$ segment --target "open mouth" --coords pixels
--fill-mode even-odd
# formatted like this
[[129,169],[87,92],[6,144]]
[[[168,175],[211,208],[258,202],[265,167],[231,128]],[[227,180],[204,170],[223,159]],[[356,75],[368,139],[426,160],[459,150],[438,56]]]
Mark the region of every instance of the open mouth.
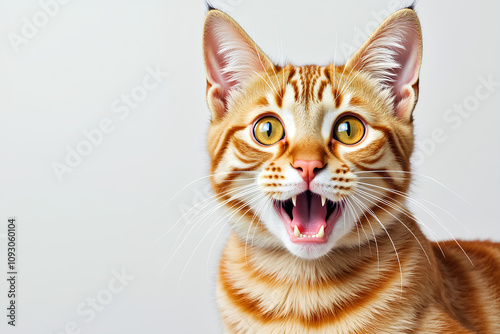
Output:
[[343,206],[343,202],[334,202],[329,200],[308,190],[298,195],[294,196],[290,199],[285,201],[275,201],[274,205],[278,213],[284,222],[292,243],[308,242],[323,243],[327,241],[334,225],[340,216]]

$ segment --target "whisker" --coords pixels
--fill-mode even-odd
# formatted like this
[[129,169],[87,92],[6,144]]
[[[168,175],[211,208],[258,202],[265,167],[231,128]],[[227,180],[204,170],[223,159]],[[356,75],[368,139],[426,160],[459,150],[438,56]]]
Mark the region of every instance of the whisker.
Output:
[[[343,81],[344,73],[346,68],[345,63],[344,65],[340,80],[339,81],[338,87],[341,87],[342,79]],[[354,43],[355,30],[353,30],[353,34],[351,44],[349,51],[349,55],[351,54],[353,45]],[[336,94],[335,99],[337,99],[340,95],[341,94]]]
[[283,42],[283,38],[282,29],[281,31],[280,48],[281,57],[283,69],[282,67],[282,76],[283,88],[283,92],[284,92],[286,87],[285,78],[285,71],[284,69],[286,65],[285,62],[284,57]]
[[[215,194],[203,200],[199,203],[195,205],[194,205],[179,218],[170,229],[169,229],[158,237],[154,242],[157,242],[170,233],[180,222],[183,218],[193,210],[198,209],[199,204],[200,205],[205,202],[210,201],[205,205],[200,208],[199,209],[201,210],[205,208],[215,201],[228,194],[239,191],[248,185],[245,186],[240,188],[234,189],[230,191],[224,192],[220,194]],[[247,179],[250,180],[254,180],[252,179]]]
[[377,257],[378,271],[378,275],[380,275],[380,259],[379,254],[377,237],[376,236],[372,225],[368,217],[366,216],[365,211],[360,204],[358,199],[354,197],[351,197],[350,200],[352,199],[354,202],[360,209],[362,211],[363,215],[368,223],[372,232],[373,237],[375,244],[376,251]]
[[[266,69],[264,65],[260,56],[260,54],[257,49],[257,47],[255,44],[255,50],[258,57],[260,63],[265,71],[266,74],[270,82],[274,89],[274,92],[281,97],[281,96],[276,88]],[[274,69],[274,63],[272,67],[272,68],[275,75],[276,75],[276,73]],[[263,80],[265,79],[263,77],[259,75]],[[253,71],[253,72],[258,74],[257,72]]]
[[[347,82],[347,84],[348,85],[344,84],[344,87],[342,87],[340,92],[339,94],[340,96],[347,90],[350,85],[361,72],[362,74],[361,70],[363,69],[364,65],[363,63],[361,67],[358,71],[358,72],[351,80]],[[358,64],[362,57],[359,57],[355,65],[353,66],[352,67],[347,76],[348,77],[350,76],[352,72]]]
[[[436,237],[435,233],[426,226],[426,224],[417,217],[413,216],[413,214],[408,210],[404,204],[398,201],[394,198],[391,198],[387,199],[386,203],[390,203],[387,201],[391,200],[394,205],[396,205],[396,203],[402,205],[396,207],[401,210],[400,211],[400,212],[405,214],[408,218],[417,220],[420,224],[424,226],[434,237]],[[368,191],[373,192],[379,195],[385,195],[379,192],[378,192],[371,188],[366,187],[367,185],[372,186],[376,186],[371,184],[360,182],[359,183],[359,188],[364,189]],[[399,195],[405,199],[412,200],[410,197],[405,194],[401,192],[397,192],[396,194]],[[373,196],[377,199],[383,200],[383,198],[381,197],[377,197],[372,193],[369,194]],[[391,189],[387,188],[386,190],[390,191]],[[395,207],[393,206],[393,208],[397,208]]]
[[456,192],[451,189],[436,179],[424,174],[414,172],[395,170],[371,170],[369,171],[356,171],[356,174],[375,173],[387,172],[392,173],[401,173],[420,176],[428,179],[435,182],[444,188],[452,193],[470,206],[472,205]]
[[[256,191],[258,191],[258,187],[254,184],[251,184],[244,186],[225,193],[222,193],[220,197],[216,199],[219,200],[223,197],[226,196],[231,193],[233,194],[223,201],[221,202],[216,202],[216,206],[213,207],[206,212],[200,217],[199,218],[200,220],[195,224],[199,224],[201,220],[201,218],[207,217],[212,213],[223,207],[224,205],[228,203],[235,198],[234,194],[236,193],[240,196],[244,196],[252,193]],[[186,224],[186,226],[190,224],[191,220]],[[184,230],[184,228],[181,232],[181,235]]]
[[[400,292],[402,297],[403,291],[403,276],[402,267],[398,252],[394,242],[392,238],[384,225],[375,214],[372,209],[367,206],[358,199],[357,199],[359,203],[360,204],[365,207],[366,210],[373,216],[383,229],[387,235],[395,252],[399,268],[401,280],[401,288]],[[356,198],[356,197],[355,193],[354,195],[353,193],[352,198]]]
[[[424,205],[402,192],[397,190],[379,186],[370,183],[358,182],[361,184],[367,185],[375,187],[389,191],[393,193],[399,194],[402,196],[404,196],[413,203],[421,208],[432,217],[436,219],[441,226],[446,230],[445,226],[441,224],[441,220],[429,209]],[[432,202],[420,197],[419,199],[439,209],[447,214],[456,222],[463,228],[470,233],[471,231],[465,226],[462,223],[459,219],[447,210]],[[450,231],[446,231],[451,235],[452,235]]]
[[[181,248],[188,236],[193,230],[196,225],[202,221],[200,220],[195,224],[193,225],[189,231],[189,232],[184,235],[184,238],[169,259],[165,265],[162,269],[162,273],[163,272],[170,262],[175,256],[180,248]],[[233,198],[229,198],[224,202],[208,211],[209,212],[213,212],[221,207],[226,203],[228,202]],[[248,192],[257,191],[259,190],[257,189],[253,190],[249,190]],[[204,213],[203,217],[204,216],[206,217],[208,213]],[[176,244],[179,237],[178,237],[175,242]],[[179,234],[182,235],[182,234],[183,233]]]
[[186,185],[180,190],[172,197],[164,203],[161,207],[163,207],[169,203],[169,202],[175,198],[183,191],[188,187],[196,182],[209,178],[212,176],[225,175],[236,173],[253,173],[257,174],[261,172],[251,171],[234,171],[232,172],[214,173],[201,177],[190,182]]
[[[346,201],[345,200],[346,205],[349,210],[347,211],[348,215],[350,210],[352,215],[352,221],[354,221],[354,225],[356,226],[358,237],[358,250],[361,256],[361,245],[359,228],[358,219],[357,219],[355,214],[354,211],[351,211],[352,209],[349,202],[349,201],[348,197]],[[365,232],[365,235],[367,238],[366,234]],[[363,230],[364,232],[364,229]]]
[[361,224],[360,223],[360,215],[355,215],[356,211],[357,211],[352,203],[351,204],[350,198],[346,198],[347,205],[351,208],[353,215],[354,221],[355,219],[355,224],[360,226],[363,231],[363,232],[368,243],[368,245],[370,253],[372,252],[371,247],[369,240],[370,240],[367,233],[366,232],[363,225]]
[[[222,232],[223,227],[230,221],[233,216],[237,214],[242,207],[246,205],[246,203],[244,203],[238,207],[230,217],[226,219],[227,215],[213,224],[212,225],[197,244],[193,251],[192,250],[191,254],[184,267],[179,278],[178,285],[179,285],[185,271],[189,263],[197,250],[202,243],[212,230],[216,228],[221,222],[225,221],[221,230]],[[262,194],[258,194],[256,197],[257,199]],[[214,240],[214,244],[218,237]],[[250,209],[245,212],[245,213],[249,211]]]
[[[427,253],[420,241],[410,228],[400,219],[387,210],[376,202],[370,200],[369,198],[370,196],[374,197],[374,196],[364,191],[357,189],[361,192],[365,194],[366,195],[358,194],[358,195],[386,212],[399,221],[412,235],[418,243],[420,247],[424,253],[429,263],[429,265],[432,265]],[[379,199],[379,201],[384,201],[380,199]],[[375,199],[377,199],[376,196]],[[414,217],[409,217],[412,218]]]
[[[246,205],[250,206],[250,204],[265,197],[266,195],[265,193],[261,193],[259,194],[249,201],[244,203],[239,207],[234,212],[229,219],[227,219],[226,223],[237,213]],[[232,224],[230,231],[231,232],[236,224],[244,217],[247,212],[251,210],[251,207],[245,211],[240,217],[237,221]],[[213,242],[209,252],[209,258],[214,246],[220,235],[223,229],[221,228],[219,232]]]
[[[269,202],[263,201],[262,201],[257,208],[253,215],[247,231],[247,235],[245,241],[245,248],[244,255],[245,261],[248,265],[247,258],[247,252],[248,238],[250,233],[251,227],[252,227],[256,217],[258,217],[260,212],[262,208],[266,208],[270,207],[265,205]],[[254,234],[252,235],[255,235],[256,228],[254,228]],[[252,240],[252,247],[254,243],[253,237]],[[270,199],[268,196],[264,196],[269,200]]]
[[[254,245],[255,243],[254,239],[255,235],[255,234],[257,230],[255,227],[252,234],[251,244]],[[271,205],[264,205],[264,210],[266,210],[262,213],[266,213],[269,208],[273,206]],[[245,259],[246,257],[246,248],[245,250]],[[252,221],[253,223],[253,218]],[[259,210],[260,212],[260,209]]]
[[[359,182],[359,187],[363,188],[367,190],[373,191],[375,190],[365,187],[370,186],[382,189],[399,195],[407,199],[416,205],[421,208],[434,219],[438,222],[438,223],[450,236],[455,242],[462,250],[471,263],[473,266],[473,264],[468,255],[459,244],[458,242],[451,232],[448,229],[439,217],[432,212],[432,211],[422,204],[403,193],[399,191],[363,182]],[[418,218],[414,217],[418,222],[422,225],[432,234],[435,239],[437,239],[437,237],[433,231],[429,228]],[[444,253],[438,240],[436,240],[436,244],[437,244],[443,256],[446,257]],[[446,212],[448,212],[431,202],[421,199],[437,207]],[[449,215],[456,219],[453,215]],[[462,225],[459,221],[457,222]]]

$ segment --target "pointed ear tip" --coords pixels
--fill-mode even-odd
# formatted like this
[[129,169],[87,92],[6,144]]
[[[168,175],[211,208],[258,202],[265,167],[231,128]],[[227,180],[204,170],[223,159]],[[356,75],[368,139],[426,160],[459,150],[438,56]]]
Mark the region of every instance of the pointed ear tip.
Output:
[[219,10],[214,8],[215,9],[209,9],[205,17],[203,26],[204,34],[206,34],[214,27],[214,23],[218,22],[216,21],[225,20],[224,15],[228,15]]
[[227,21],[231,21],[231,17],[229,15],[222,11],[214,7],[213,7],[209,4],[207,4],[207,13],[205,18],[205,22],[209,19],[222,19]]
[[413,7],[406,7],[408,8],[403,8],[394,13],[398,18],[404,18],[412,20],[420,26],[420,22],[417,14]]
[[413,5],[407,8],[404,8],[396,12],[402,14],[398,17],[409,21],[414,25],[414,29],[409,30],[414,34],[415,40],[417,44],[416,46],[418,54],[418,58],[419,58],[421,63],[423,45],[422,40],[422,31],[420,21],[418,16],[414,9]]
[[418,36],[416,36],[419,41],[420,39],[419,45],[420,43],[420,48],[421,48],[422,33],[420,21],[418,16],[413,7],[414,6],[409,6],[411,7],[403,8],[401,9],[392,14],[387,20],[389,21],[398,20],[405,20],[411,22],[411,23],[414,27],[413,31]]
[[218,12],[220,12],[220,11],[214,8],[215,9],[209,9],[206,14],[205,19],[205,24],[214,18],[218,16]]
[[207,12],[205,17],[204,24],[204,34],[210,34],[210,31],[215,27],[221,24],[224,25],[228,25],[234,27],[239,27],[238,23],[230,16],[224,12],[220,10],[216,9],[212,9]]

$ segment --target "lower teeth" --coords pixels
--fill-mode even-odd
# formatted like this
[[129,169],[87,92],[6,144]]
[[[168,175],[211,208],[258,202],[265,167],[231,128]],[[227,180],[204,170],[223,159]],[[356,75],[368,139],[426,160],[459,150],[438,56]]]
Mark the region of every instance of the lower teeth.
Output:
[[317,234],[313,235],[305,235],[301,233],[300,232],[297,226],[295,226],[294,229],[294,234],[296,237],[307,238],[320,238],[324,237],[324,226],[321,226],[319,231]]

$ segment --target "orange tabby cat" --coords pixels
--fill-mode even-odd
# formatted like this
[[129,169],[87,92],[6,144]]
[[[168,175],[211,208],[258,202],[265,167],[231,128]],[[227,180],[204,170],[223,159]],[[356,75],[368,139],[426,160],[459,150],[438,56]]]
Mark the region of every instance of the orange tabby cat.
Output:
[[208,150],[211,157],[211,184],[221,203],[233,213],[232,232],[221,258],[217,284],[217,299],[225,331],[233,333],[500,333],[500,244],[488,242],[431,243],[422,233],[417,220],[404,206],[411,180],[410,158],[414,145],[412,113],[417,102],[422,43],[419,20],[411,7],[395,13],[385,20],[344,66],[294,66],[289,64],[283,67],[273,64],[234,20],[221,11],[209,9],[204,26],[204,55],[207,77],[207,100],[212,117],[208,137]]

